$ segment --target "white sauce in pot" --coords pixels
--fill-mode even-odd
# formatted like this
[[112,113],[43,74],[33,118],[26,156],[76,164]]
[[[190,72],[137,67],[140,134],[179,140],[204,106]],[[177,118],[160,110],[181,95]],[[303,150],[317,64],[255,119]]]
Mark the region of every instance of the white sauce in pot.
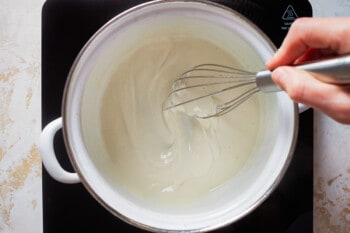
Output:
[[135,195],[163,205],[174,205],[185,204],[202,197],[222,185],[230,178],[235,175],[249,157],[256,143],[259,126],[259,113],[260,109],[258,98],[254,97],[232,112],[218,118],[198,119],[189,115],[184,111],[176,109],[164,111],[163,106],[171,89],[173,81],[179,77],[181,73],[198,64],[205,63],[216,63],[233,66],[241,66],[229,53],[209,42],[202,39],[179,36],[163,36],[159,34],[139,48],[132,51],[124,58],[123,62],[117,65],[103,97],[101,109],[101,120],[102,134],[110,162],[113,166],[113,179]]

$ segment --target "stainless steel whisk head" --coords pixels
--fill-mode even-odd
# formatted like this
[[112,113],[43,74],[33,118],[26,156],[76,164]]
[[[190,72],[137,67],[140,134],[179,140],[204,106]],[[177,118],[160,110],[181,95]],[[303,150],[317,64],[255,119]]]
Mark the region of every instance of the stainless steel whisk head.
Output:
[[218,64],[202,64],[196,66],[185,72],[173,83],[173,89],[168,98],[170,105],[165,108],[170,109],[206,98],[224,94],[235,89],[242,88],[242,92],[237,96],[228,95],[230,99],[226,98],[214,104],[211,112],[199,113],[195,113],[195,117],[203,119],[213,117],[220,116],[234,109],[247,100],[253,95],[260,91],[256,84],[256,73]]
[[[193,111],[190,113],[198,118],[207,118],[221,116],[231,111],[247,100],[253,95],[259,92],[274,92],[282,90],[272,81],[270,70],[263,70],[256,73],[232,67],[216,64],[202,64],[196,66],[182,74],[173,84],[173,88],[168,97],[168,104],[165,108],[166,110],[188,105],[193,104]],[[350,55],[343,55],[338,57],[316,61],[295,66],[296,68],[322,75],[313,76],[323,82],[339,85],[350,85]],[[199,101],[205,102],[211,97],[212,102],[208,104],[210,109],[204,107],[204,111],[197,111]],[[237,94],[237,90],[241,90],[240,94]],[[238,95],[232,96],[233,93]]]

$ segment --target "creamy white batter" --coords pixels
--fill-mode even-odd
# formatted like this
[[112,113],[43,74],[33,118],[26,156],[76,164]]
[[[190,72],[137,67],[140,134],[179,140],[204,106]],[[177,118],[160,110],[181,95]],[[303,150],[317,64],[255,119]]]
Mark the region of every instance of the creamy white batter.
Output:
[[101,110],[101,117],[102,133],[110,160],[114,168],[114,179],[135,195],[165,205],[175,205],[188,203],[203,196],[222,185],[240,169],[249,156],[256,142],[259,125],[259,102],[257,98],[253,98],[234,111],[221,117],[202,120],[191,116],[182,108],[164,111],[163,107],[170,91],[173,81],[179,77],[181,73],[193,66],[202,63],[218,63],[226,65],[239,65],[235,59],[226,52],[209,42],[201,39],[178,36],[160,35],[159,35],[133,51],[125,58],[123,63],[115,67],[115,72],[104,94]]

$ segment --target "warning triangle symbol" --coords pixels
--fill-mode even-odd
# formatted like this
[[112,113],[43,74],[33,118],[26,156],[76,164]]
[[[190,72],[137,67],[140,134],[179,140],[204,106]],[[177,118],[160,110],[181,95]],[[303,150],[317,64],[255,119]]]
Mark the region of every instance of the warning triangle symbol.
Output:
[[288,5],[288,6],[284,13],[282,17],[283,20],[296,20],[294,19],[298,18],[298,16],[295,11],[293,7],[291,6],[293,5]]

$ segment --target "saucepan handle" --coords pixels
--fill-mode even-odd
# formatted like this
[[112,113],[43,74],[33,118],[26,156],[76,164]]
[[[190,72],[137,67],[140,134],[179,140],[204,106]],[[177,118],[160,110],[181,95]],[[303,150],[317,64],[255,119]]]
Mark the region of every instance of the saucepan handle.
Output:
[[299,114],[302,113],[310,108],[310,106],[304,104],[298,103],[298,106]]
[[49,123],[43,130],[40,136],[39,141],[39,147],[41,154],[43,163],[46,169],[51,176],[56,180],[63,183],[71,184],[80,182],[80,179],[77,173],[72,173],[67,171],[62,168],[57,159],[54,149],[54,137],[58,130],[62,128],[62,117],[61,117]]

